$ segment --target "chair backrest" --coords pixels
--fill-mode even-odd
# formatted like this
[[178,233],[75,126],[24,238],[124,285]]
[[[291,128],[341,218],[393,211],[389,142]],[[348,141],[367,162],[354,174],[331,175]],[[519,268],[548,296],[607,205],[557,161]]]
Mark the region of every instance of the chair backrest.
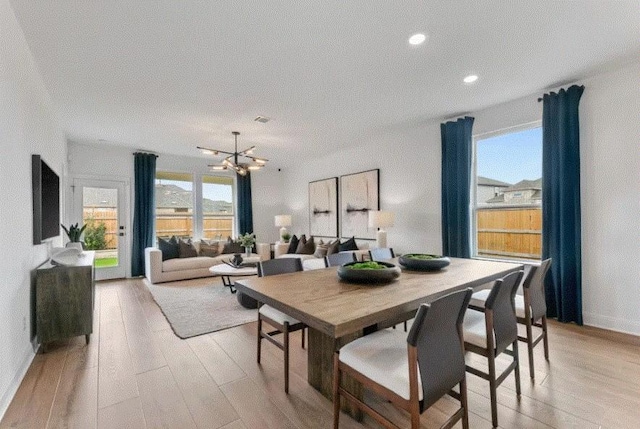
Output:
[[346,263],[352,262],[356,262],[357,258],[354,252],[346,251],[348,252],[343,252],[335,253],[325,256],[325,266],[328,267],[339,266]]
[[540,266],[532,266],[530,271],[523,282],[523,288],[528,289],[528,293],[524,296],[528,296],[532,320],[535,321],[546,315],[547,308],[546,304],[545,289],[545,278],[551,264],[551,259],[550,258],[541,262]]
[[419,308],[407,338],[409,345],[416,346],[423,392],[423,399],[420,412],[424,411],[461,381],[465,375],[464,345],[463,341],[462,326],[465,312],[472,294],[471,288],[446,295],[428,304],[422,304]]
[[[515,295],[523,275],[523,271],[521,270],[509,274],[503,278],[496,281],[489,294],[485,303],[485,318],[491,315],[493,322],[493,333],[495,335],[495,345],[496,355],[502,352],[517,339],[517,323],[515,307]],[[492,333],[487,331],[488,338]],[[487,330],[489,331],[489,327],[487,324]]]
[[279,258],[258,262],[258,276],[261,277],[295,272],[303,270],[302,262],[300,258]]
[[395,256],[394,252],[392,248],[375,248],[369,250],[369,256],[371,261],[382,261],[394,258]]

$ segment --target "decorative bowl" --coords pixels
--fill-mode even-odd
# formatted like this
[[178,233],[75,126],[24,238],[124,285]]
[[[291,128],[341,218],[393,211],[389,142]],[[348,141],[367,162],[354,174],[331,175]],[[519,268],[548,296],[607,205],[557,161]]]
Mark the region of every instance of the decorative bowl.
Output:
[[439,270],[449,265],[451,260],[447,257],[437,255],[423,254],[406,254],[399,257],[399,263],[405,268],[410,270],[429,271]]
[[378,266],[383,266],[383,268],[371,269],[373,268],[358,268],[363,266],[363,264],[370,264],[372,263],[354,262],[350,262],[339,267],[337,271],[339,277],[347,282],[364,283],[388,283],[399,277],[400,273],[400,269],[393,264],[385,262],[377,262]]

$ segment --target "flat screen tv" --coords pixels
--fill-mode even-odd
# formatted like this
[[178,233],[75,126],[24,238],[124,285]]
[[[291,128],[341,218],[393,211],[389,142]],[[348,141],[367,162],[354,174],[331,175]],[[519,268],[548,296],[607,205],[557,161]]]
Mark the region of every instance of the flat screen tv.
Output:
[[60,235],[60,182],[59,177],[42,159],[40,155],[32,155],[32,181],[33,215],[33,245],[41,244],[43,241]]

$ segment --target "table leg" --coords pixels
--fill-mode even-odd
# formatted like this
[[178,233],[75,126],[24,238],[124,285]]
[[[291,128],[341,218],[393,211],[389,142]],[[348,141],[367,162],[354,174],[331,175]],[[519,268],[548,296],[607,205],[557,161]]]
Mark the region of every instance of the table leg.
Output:
[[230,291],[232,294],[236,293],[236,290],[234,286],[234,283],[231,281],[230,276],[226,275],[221,275],[221,277],[223,284],[224,287],[229,287]]
[[[345,344],[361,336],[360,332],[336,339],[312,328],[308,328],[308,382],[328,399],[332,400],[333,352]],[[356,397],[362,399],[362,385],[351,378],[342,375],[342,385]],[[362,421],[362,412],[358,409],[342,398],[341,403],[342,410],[352,416],[358,421]]]

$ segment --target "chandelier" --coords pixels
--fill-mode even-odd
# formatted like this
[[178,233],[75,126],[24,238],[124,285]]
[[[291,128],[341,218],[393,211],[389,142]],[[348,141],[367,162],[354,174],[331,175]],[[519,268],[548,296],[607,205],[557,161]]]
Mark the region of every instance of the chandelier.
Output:
[[206,148],[198,146],[197,148],[201,150],[205,154],[216,156],[221,155],[219,154],[227,155],[220,164],[209,164],[208,166],[212,168],[212,170],[225,170],[229,169],[233,170],[238,174],[245,176],[248,171],[261,169],[265,165],[268,159],[253,156],[254,146],[238,152],[237,138],[240,133],[236,131],[231,132],[235,138],[235,148],[234,152],[230,152],[222,150]]

